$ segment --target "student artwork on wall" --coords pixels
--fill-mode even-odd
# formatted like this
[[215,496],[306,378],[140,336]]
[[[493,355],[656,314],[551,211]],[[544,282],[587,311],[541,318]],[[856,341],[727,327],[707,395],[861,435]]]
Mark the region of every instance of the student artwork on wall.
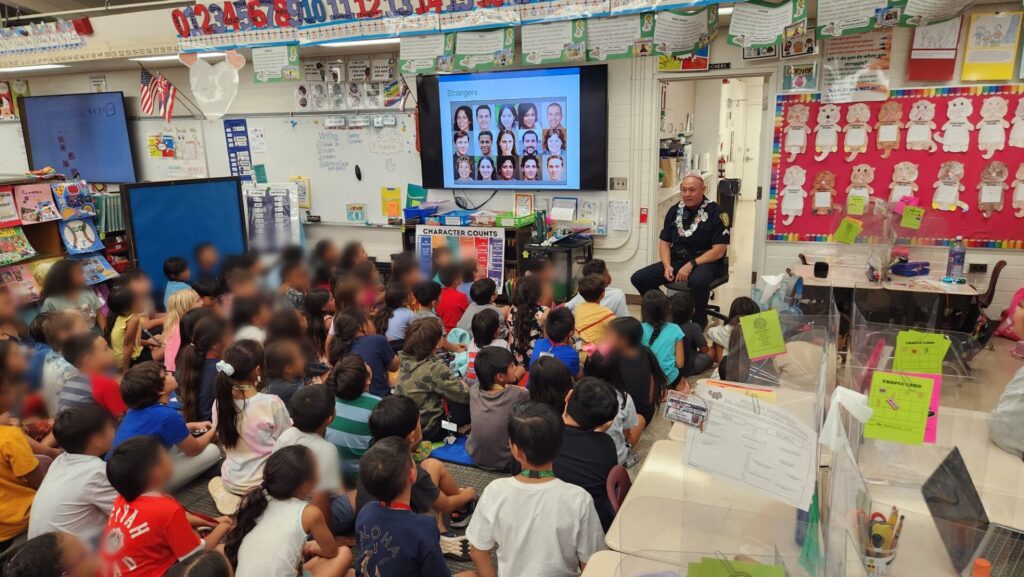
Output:
[[91,253],[101,251],[104,247],[91,217],[67,219],[60,222],[60,232],[62,240],[69,254],[76,255]]
[[[902,215],[906,206],[925,211],[918,229],[899,228],[900,219],[892,220],[899,242],[924,245],[943,245],[959,234],[967,240],[968,246],[1024,249],[1024,85],[992,85],[894,90],[885,102],[823,103],[819,94],[781,95],[777,103],[773,175],[768,240],[831,242],[839,219],[881,217],[888,214]],[[879,242],[881,231],[867,226],[857,242]]]
[[96,206],[88,184],[84,180],[52,183],[51,188],[61,217],[65,219],[92,217],[96,215]]

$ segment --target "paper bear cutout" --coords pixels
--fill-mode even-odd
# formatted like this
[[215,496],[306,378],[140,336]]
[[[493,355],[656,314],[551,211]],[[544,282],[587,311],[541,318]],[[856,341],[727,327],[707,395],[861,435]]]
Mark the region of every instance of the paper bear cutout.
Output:
[[831,214],[834,210],[833,201],[835,194],[835,175],[832,171],[824,170],[817,173],[814,178],[812,190],[813,194],[812,199],[813,213],[819,215]]
[[957,97],[947,102],[947,121],[942,127],[942,133],[935,136],[936,140],[943,144],[943,152],[967,152],[970,142],[970,132],[974,129],[974,125],[968,120],[973,112],[973,102],[965,97]]
[[916,194],[919,188],[916,182],[919,175],[918,165],[908,161],[901,161],[894,166],[892,180],[889,186],[890,190],[888,201],[891,211],[901,214],[905,205],[918,205]]
[[898,149],[900,145],[901,129],[905,126],[902,122],[903,112],[903,107],[901,103],[895,100],[886,100],[879,111],[878,121],[875,125],[876,139],[876,147],[881,153],[880,158],[888,158],[892,150]]
[[809,117],[809,106],[801,104],[796,104],[789,107],[787,114],[787,125],[784,130],[785,134],[784,151],[789,154],[787,162],[793,162],[798,154],[803,154],[806,150],[808,135],[810,132],[810,128],[807,124]]
[[780,193],[782,200],[780,212],[784,215],[783,225],[791,225],[797,216],[802,216],[804,207],[804,199],[808,196],[803,187],[806,181],[806,172],[802,167],[793,165],[787,168],[783,178],[783,182],[785,186]]
[[1018,100],[1014,116],[1011,122],[1012,126],[1009,138],[1009,144],[1011,147],[1024,148],[1024,96]]
[[850,184],[846,187],[847,201],[847,212],[849,212],[849,200],[853,197],[860,197],[864,199],[864,204],[865,212],[868,212],[873,203],[873,189],[871,186],[875,176],[875,168],[869,164],[857,164],[852,169],[850,179]]
[[1014,215],[1018,218],[1024,218],[1024,163],[1020,163],[1016,172],[1015,179],[1012,183],[1013,191],[1011,205],[1015,212]]
[[816,135],[815,142],[815,149],[816,151],[815,160],[819,162],[823,160],[830,154],[838,150],[838,135],[841,131],[841,123],[840,125],[841,111],[837,105],[831,104],[824,104],[819,107],[817,118],[817,125],[813,131]]
[[980,115],[982,119],[976,126],[978,133],[978,149],[983,152],[982,157],[986,159],[992,158],[994,152],[1004,150],[1006,140],[1006,129],[1010,127],[1010,123],[1004,118],[1008,112],[1008,102],[1000,96],[987,97],[983,102]]
[[1007,181],[1009,174],[1007,165],[1000,161],[992,161],[985,165],[981,173],[981,179],[977,186],[979,193],[978,207],[986,219],[990,218],[992,213],[1003,211],[1004,193],[1009,187]]
[[867,105],[863,103],[857,103],[849,106],[847,110],[845,127],[843,129],[844,137],[844,150],[847,154],[846,161],[850,162],[854,160],[858,154],[867,152],[868,146],[868,134],[873,130],[870,124],[871,112]]
[[964,166],[962,162],[956,161],[946,161],[940,167],[937,181],[933,184],[934,192],[932,202],[932,209],[947,211],[954,211],[959,208],[962,212],[967,212],[969,206],[960,199],[960,193],[966,189],[961,182],[964,176]]
[[908,116],[906,144],[906,150],[925,150],[929,152],[935,152],[938,148],[933,136],[936,126],[934,122],[935,112],[935,104],[927,100],[918,100],[912,105]]
[[246,62],[244,56],[230,49],[225,56],[225,60],[212,64],[200,58],[194,53],[186,53],[179,55],[179,60],[190,69],[189,74],[190,87],[196,104],[207,120],[216,120],[225,115],[237,94],[239,83],[238,71],[242,69]]

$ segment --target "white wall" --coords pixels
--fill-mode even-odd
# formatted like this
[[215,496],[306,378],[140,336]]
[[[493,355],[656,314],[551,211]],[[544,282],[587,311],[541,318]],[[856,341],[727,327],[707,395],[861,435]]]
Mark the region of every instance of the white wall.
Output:
[[679,133],[685,132],[687,119],[695,114],[696,92],[696,85],[692,82],[673,82],[665,84],[665,102],[664,117],[661,125],[660,138],[677,137]]

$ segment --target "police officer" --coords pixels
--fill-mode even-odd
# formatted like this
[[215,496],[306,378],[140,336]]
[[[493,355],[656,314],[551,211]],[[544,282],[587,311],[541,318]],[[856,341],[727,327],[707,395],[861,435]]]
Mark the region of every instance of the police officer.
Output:
[[703,327],[707,324],[706,308],[710,294],[710,284],[725,274],[723,261],[729,242],[729,218],[716,203],[705,197],[706,187],[701,177],[691,175],[684,178],[680,184],[680,202],[668,210],[660,237],[659,248],[660,262],[642,268],[632,275],[631,282],[641,295],[671,282],[682,282],[687,284],[695,303],[693,321]]

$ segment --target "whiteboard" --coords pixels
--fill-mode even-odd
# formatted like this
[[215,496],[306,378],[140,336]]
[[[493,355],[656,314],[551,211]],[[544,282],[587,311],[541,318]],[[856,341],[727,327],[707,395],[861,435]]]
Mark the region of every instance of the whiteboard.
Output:
[[[248,117],[247,124],[252,148],[254,131],[263,131],[266,148],[251,150],[254,165],[264,164],[270,183],[287,182],[290,177],[309,177],[312,199],[310,214],[320,216],[324,223],[346,222],[346,204],[363,203],[369,221],[380,225],[388,220],[381,213],[381,187],[400,188],[404,194],[408,183],[421,183],[420,157],[416,149],[415,120],[413,113],[395,112],[396,122],[395,126],[335,129],[326,127],[327,116],[301,116],[275,115]],[[230,176],[223,122],[205,123],[206,149],[210,176]],[[356,177],[356,166],[360,168],[361,180]]]

